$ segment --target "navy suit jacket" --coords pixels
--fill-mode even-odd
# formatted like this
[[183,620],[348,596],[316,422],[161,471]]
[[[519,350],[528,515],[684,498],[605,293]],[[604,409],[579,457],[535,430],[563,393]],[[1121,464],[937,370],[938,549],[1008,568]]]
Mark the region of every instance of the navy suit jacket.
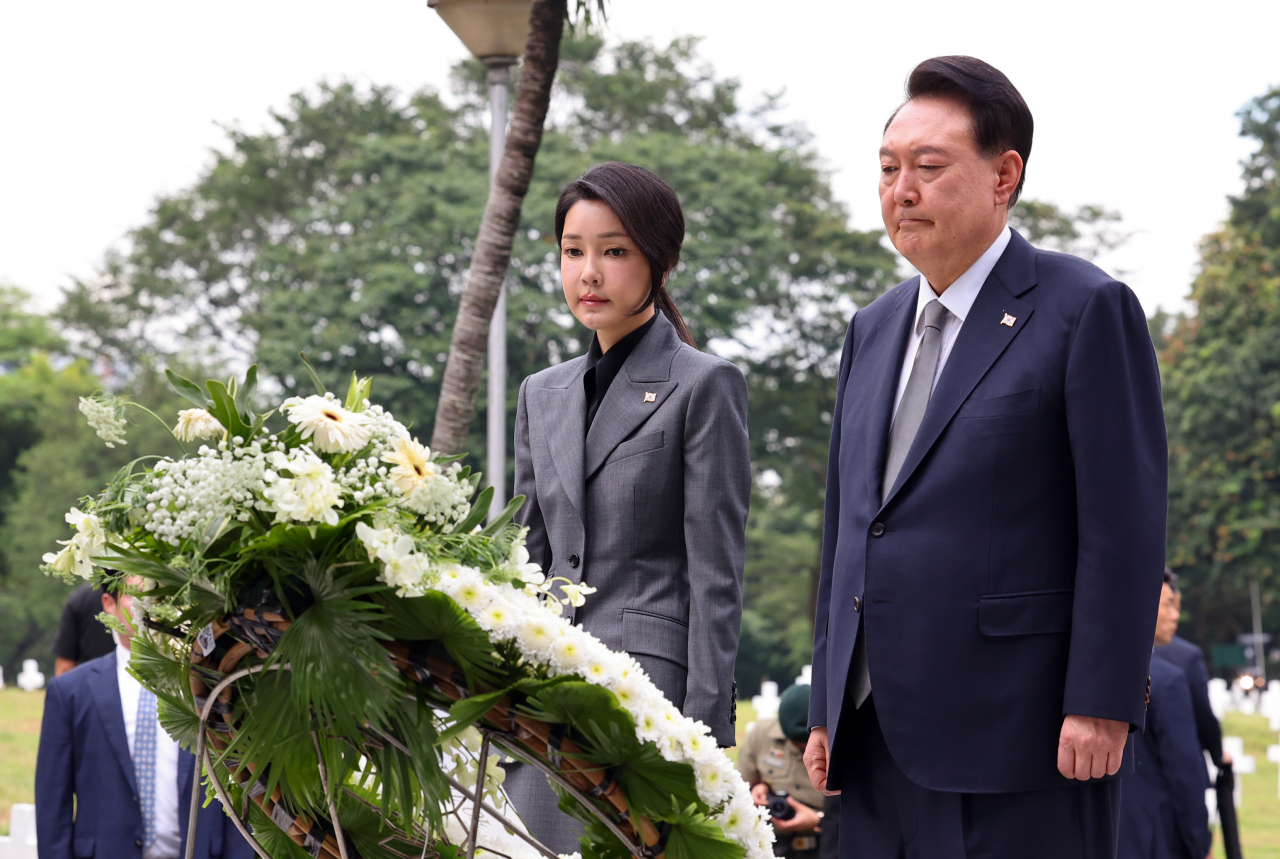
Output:
[[1201,747],[1207,751],[1216,767],[1221,768],[1222,754],[1222,739],[1221,726],[1211,707],[1208,692],[1208,675],[1202,650],[1192,642],[1175,635],[1169,644],[1156,647],[1153,652],[1154,656],[1165,660],[1182,669],[1190,686],[1195,717],[1196,731]]
[[[1065,713],[1142,723],[1148,666],[1164,563],[1167,479],[1167,454],[1158,369],[1143,310],[1131,291],[1085,260],[1035,249],[1015,232],[966,317],[895,484],[882,505],[881,490],[894,396],[908,337],[915,321],[919,278],[907,280],[859,311],[850,323],[841,363],[828,470],[822,566],[816,612],[810,726],[828,726],[833,762],[840,751],[839,726],[855,639],[863,625],[875,705],[887,745],[907,777],[930,789],[960,792],[1010,792],[1070,785],[1056,770],[1057,743]],[[838,787],[842,768],[832,767],[832,788]]]
[[[41,859],[85,859],[96,856],[111,859],[140,859],[144,830],[133,762],[130,755],[118,685],[116,656],[114,652],[83,664],[50,682],[46,695],[36,770],[36,812],[38,853]],[[248,859],[256,855],[215,799],[199,811],[194,855],[200,859]],[[179,819],[184,857],[195,759],[192,753],[180,749],[177,782],[170,788],[179,794]]]
[[1154,658],[1151,664],[1151,698],[1144,731],[1135,744],[1136,768],[1122,778],[1118,859],[1148,859],[1155,856],[1173,859],[1203,859],[1208,853],[1211,843],[1205,792],[1210,785],[1197,734],[1189,679],[1182,670],[1165,660]]

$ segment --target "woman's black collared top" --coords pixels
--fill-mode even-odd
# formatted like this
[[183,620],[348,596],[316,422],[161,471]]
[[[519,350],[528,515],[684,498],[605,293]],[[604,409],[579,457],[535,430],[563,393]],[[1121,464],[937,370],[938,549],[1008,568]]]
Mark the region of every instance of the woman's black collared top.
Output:
[[586,427],[589,431],[599,407],[614,379],[635,347],[653,326],[657,316],[656,312],[648,321],[619,341],[607,352],[602,353],[597,336],[594,335],[587,356],[587,369],[583,378],[585,393],[587,401]]

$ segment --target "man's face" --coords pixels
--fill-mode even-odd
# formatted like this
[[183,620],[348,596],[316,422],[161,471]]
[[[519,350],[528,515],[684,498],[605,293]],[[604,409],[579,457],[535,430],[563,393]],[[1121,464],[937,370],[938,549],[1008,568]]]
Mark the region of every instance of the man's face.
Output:
[[[1017,179],[1009,187],[1006,155],[983,157],[975,143],[969,111],[965,105],[951,99],[921,98],[904,103],[885,132],[880,153],[881,175],[879,189],[884,225],[893,244],[916,268],[948,270],[948,260],[980,256],[1006,222],[1008,201]],[[1021,173],[1021,159],[1017,159],[1017,176]]]
[[1180,598],[1167,583],[1162,586],[1160,603],[1155,635],[1155,645],[1160,646],[1168,644],[1176,633],[1180,614]]
[[[128,593],[122,593],[118,599],[110,593],[104,593],[102,599],[104,612],[115,617],[122,622],[127,630],[132,630],[134,626],[132,595]],[[139,576],[128,576],[124,581],[127,586],[132,588],[142,584]],[[130,646],[131,635],[126,633],[120,633],[119,638],[127,650]]]

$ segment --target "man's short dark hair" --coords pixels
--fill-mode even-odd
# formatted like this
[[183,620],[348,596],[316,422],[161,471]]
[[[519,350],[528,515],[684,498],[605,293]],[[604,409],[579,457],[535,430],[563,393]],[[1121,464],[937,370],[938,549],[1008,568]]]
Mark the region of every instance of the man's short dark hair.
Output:
[[1163,575],[1163,582],[1169,586],[1174,593],[1178,593],[1178,575],[1172,571],[1169,567],[1165,567]]
[[1011,209],[1020,196],[1032,145],[1034,125],[1032,115],[1020,93],[1003,73],[986,62],[968,56],[943,56],[922,61],[912,72],[907,81],[907,99],[932,98],[954,99],[964,104],[970,113],[974,138],[979,152],[985,157],[992,157],[1013,149],[1021,156],[1024,165],[1022,175],[1009,203]]

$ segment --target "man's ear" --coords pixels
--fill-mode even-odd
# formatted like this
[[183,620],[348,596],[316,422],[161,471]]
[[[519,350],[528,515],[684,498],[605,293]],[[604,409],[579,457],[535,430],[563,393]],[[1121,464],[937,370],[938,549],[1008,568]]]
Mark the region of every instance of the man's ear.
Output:
[[995,189],[995,205],[1007,205],[1017,188],[1023,174],[1024,164],[1022,157],[1014,150],[1009,150],[994,158],[997,175],[997,183]]

